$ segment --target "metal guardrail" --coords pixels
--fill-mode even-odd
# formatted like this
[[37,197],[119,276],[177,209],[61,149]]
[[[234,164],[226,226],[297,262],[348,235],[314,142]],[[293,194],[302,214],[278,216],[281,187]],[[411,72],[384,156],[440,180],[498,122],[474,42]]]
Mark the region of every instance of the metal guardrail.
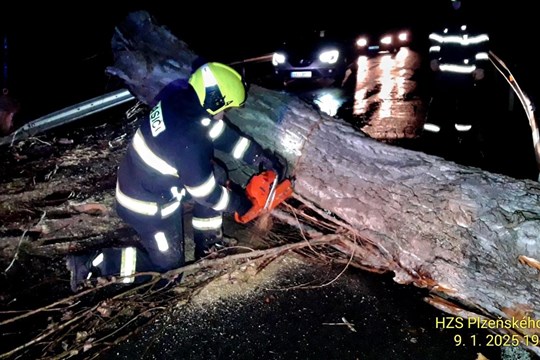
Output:
[[[116,106],[135,99],[135,97],[127,90],[121,89],[65,108],[31,121],[7,136],[0,137],[0,146],[8,144],[12,144],[16,141],[30,137],[47,130],[66,124],[70,122]],[[230,63],[229,65],[234,65],[258,62],[266,62],[271,60],[272,54],[268,54],[260,56]]]
[[527,115],[532,134],[532,138],[534,151],[538,170],[538,180],[540,183],[540,134],[538,125],[534,113],[534,107],[528,96],[521,89],[512,73],[501,59],[491,51],[489,53],[489,58],[494,66],[506,80],[520,101]]
[[105,94],[65,108],[41,117],[26,124],[11,134],[7,136],[0,138],[0,146],[8,144],[13,144],[13,142],[33,136],[39,133],[65,124],[70,122],[93,114],[119,105],[135,99],[135,98],[128,90],[123,89]]

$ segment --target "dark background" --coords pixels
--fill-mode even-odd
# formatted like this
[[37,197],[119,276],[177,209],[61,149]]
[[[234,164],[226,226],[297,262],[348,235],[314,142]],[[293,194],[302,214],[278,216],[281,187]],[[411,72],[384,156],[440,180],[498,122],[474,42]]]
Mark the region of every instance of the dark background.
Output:
[[[413,31],[413,40],[419,49],[427,51],[427,36],[431,30],[438,28],[441,16],[450,8],[450,1],[419,0],[413,1],[381,0],[353,2],[339,1],[317,4],[309,2],[254,2],[245,4],[229,3],[154,1],[131,1],[126,4],[112,2],[51,2],[36,5],[29,2],[7,3],[2,7],[1,35],[8,40],[7,59],[7,77],[2,76],[2,83],[23,105],[16,119],[16,127],[39,116],[121,87],[119,80],[105,75],[105,67],[113,63],[110,44],[114,28],[129,12],[144,9],[154,16],[158,23],[167,26],[176,36],[185,41],[198,54],[210,59],[226,62],[239,60],[271,52],[289,34],[310,29],[336,29],[345,34],[357,34],[376,29],[407,27]],[[463,6],[468,8],[472,20],[490,32],[492,49],[511,67],[522,87],[535,100],[538,75],[533,53],[538,41],[534,20],[530,18],[532,2],[521,1],[501,2],[482,0],[463,0]],[[2,51],[3,65],[6,52]]]

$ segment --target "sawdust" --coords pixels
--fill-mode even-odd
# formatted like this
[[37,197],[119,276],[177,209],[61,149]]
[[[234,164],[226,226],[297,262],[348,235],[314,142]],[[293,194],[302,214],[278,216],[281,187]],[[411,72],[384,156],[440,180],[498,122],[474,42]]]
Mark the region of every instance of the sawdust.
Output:
[[259,234],[265,234],[269,232],[273,226],[273,219],[270,212],[266,212],[257,218],[255,223],[255,227]]
[[259,271],[259,263],[252,262],[242,266],[237,270],[233,271],[215,279],[201,289],[192,299],[192,304],[197,306],[214,304],[214,303],[226,300],[237,300],[248,297],[259,291],[272,287],[281,272],[288,271],[305,263],[297,256],[292,254],[282,256],[272,262]]

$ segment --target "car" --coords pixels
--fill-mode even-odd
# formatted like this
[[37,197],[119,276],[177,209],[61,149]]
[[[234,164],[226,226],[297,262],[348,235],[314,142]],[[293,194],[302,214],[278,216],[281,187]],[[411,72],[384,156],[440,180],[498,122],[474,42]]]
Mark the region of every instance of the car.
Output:
[[310,33],[297,36],[283,42],[281,46],[273,53],[272,57],[273,73],[276,79],[284,85],[299,81],[304,82],[310,81],[329,80],[331,84],[340,84],[344,77],[348,66],[351,59],[350,55],[352,47],[347,42],[335,37],[329,36],[327,32],[318,30]]
[[381,53],[397,53],[401,47],[405,47],[410,45],[410,32],[407,30],[389,30],[391,31],[376,32],[372,32],[368,34],[363,34],[357,37],[355,43],[356,53],[360,55],[371,55]]

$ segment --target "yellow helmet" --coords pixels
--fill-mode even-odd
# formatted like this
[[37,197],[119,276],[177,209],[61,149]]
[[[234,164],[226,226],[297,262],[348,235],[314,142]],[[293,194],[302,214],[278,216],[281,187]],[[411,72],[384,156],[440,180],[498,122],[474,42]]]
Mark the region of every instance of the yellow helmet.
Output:
[[199,67],[191,76],[189,82],[196,92],[202,106],[212,115],[214,115],[230,107],[239,107],[244,104],[246,97],[246,90],[240,74],[232,68],[224,64],[215,62],[210,62]]

